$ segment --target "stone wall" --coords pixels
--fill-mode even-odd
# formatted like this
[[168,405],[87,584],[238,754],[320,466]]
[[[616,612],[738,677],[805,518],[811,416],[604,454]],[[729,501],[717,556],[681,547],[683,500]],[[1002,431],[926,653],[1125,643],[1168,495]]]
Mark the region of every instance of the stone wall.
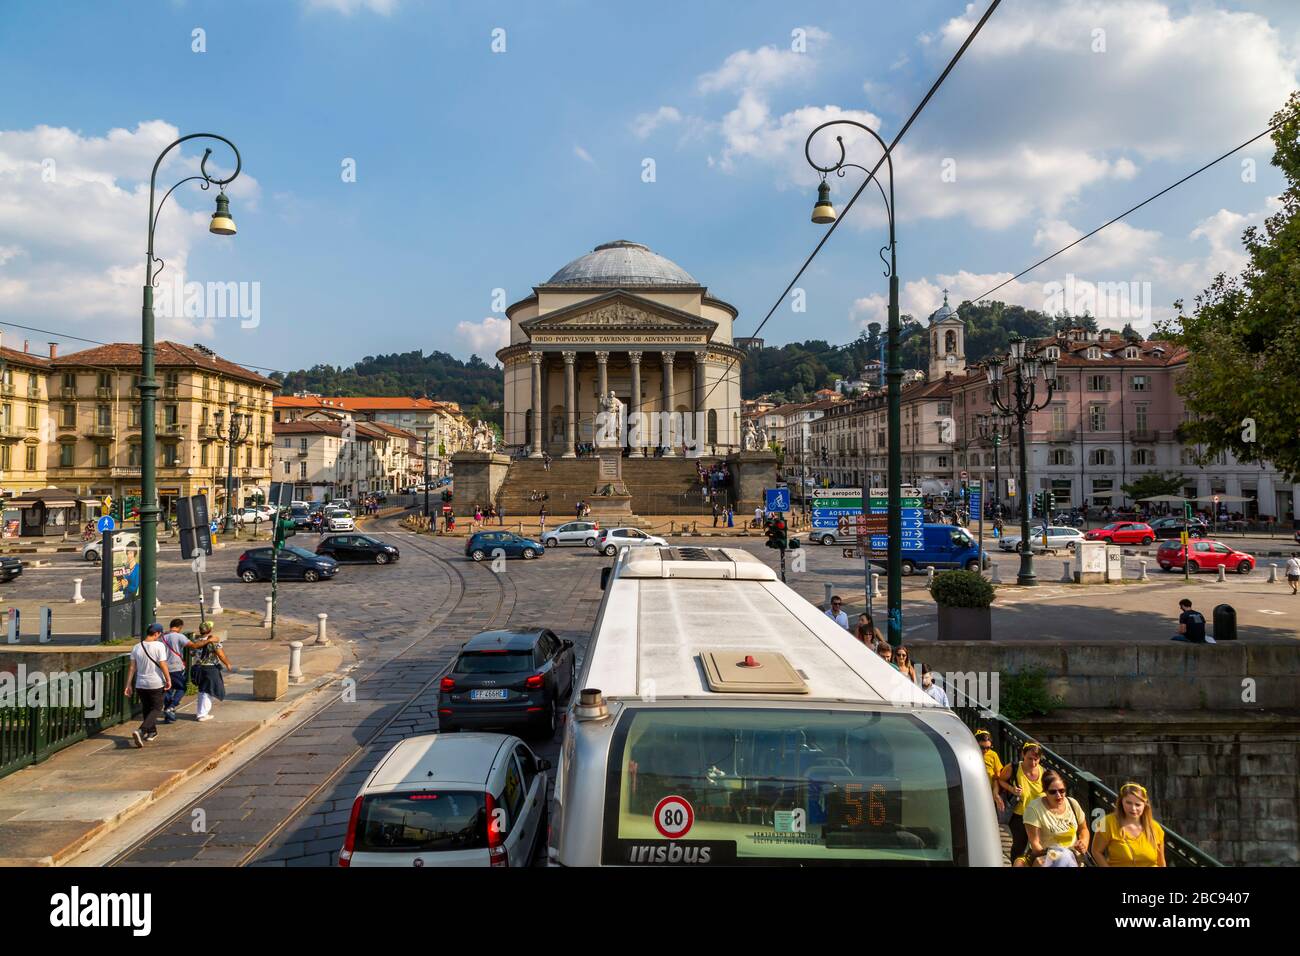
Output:
[[1112,789],[1131,779],[1149,787],[1157,819],[1226,865],[1300,865],[1300,714],[1271,712],[1240,714],[1141,710],[1131,713],[1059,711],[1051,717],[1021,722],[1020,726],[1069,761],[1101,778]]
[[[453,455],[454,494],[452,504],[455,514],[459,517],[471,516],[476,504],[486,506],[495,501],[497,492],[504,481],[509,470],[510,459],[507,455],[485,451],[462,451]],[[443,504],[439,490],[430,494],[430,508],[440,512]]]
[[727,461],[732,474],[736,498],[735,509],[739,515],[765,505],[765,489],[775,488],[777,479],[776,454],[770,451],[750,451],[729,455]]

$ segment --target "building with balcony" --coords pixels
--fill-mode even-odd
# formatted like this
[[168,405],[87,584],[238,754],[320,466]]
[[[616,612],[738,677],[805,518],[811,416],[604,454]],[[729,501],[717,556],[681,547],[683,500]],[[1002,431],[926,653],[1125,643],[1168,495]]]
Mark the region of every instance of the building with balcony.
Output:
[[48,458],[46,448],[52,432],[48,404],[48,358],[28,352],[26,347],[21,351],[3,345],[0,338],[0,487],[6,497],[46,488],[50,483],[47,470]]

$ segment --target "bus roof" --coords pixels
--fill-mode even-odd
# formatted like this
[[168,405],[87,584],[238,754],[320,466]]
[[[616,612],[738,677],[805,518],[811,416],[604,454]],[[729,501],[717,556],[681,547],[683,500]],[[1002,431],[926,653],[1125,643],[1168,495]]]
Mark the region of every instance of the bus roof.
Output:
[[[627,548],[617,559],[591,649],[586,686],[601,689],[607,698],[667,697],[707,698],[716,703],[777,699],[799,704],[816,699],[899,706],[935,706],[931,698],[785,584],[757,557],[739,548]],[[720,693],[711,689],[706,660],[713,651],[742,660],[748,655],[782,655],[806,685],[807,694],[775,689],[765,693]]]

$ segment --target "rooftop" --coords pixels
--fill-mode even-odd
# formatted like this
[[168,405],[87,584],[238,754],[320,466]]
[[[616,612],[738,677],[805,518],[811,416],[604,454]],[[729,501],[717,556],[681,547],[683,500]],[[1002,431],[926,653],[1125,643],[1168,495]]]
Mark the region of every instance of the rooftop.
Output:
[[643,244],[623,240],[598,245],[593,251],[570,262],[553,275],[543,286],[561,286],[625,288],[631,286],[656,286],[673,285],[699,287],[697,280],[674,262],[654,252]]

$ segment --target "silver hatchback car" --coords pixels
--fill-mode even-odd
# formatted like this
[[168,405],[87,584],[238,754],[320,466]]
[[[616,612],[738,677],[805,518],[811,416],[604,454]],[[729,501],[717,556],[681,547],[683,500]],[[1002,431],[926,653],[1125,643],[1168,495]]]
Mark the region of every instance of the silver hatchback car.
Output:
[[592,521],[575,520],[561,525],[542,536],[543,545],[548,548],[573,545],[589,547],[594,547],[597,539],[601,532]]

